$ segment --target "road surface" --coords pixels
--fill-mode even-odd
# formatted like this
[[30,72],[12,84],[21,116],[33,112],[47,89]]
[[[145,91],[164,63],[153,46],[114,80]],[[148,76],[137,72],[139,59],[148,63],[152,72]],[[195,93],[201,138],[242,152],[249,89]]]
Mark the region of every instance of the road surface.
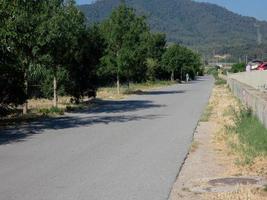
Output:
[[176,85],[130,97],[121,101],[100,101],[94,109],[86,111],[68,114],[58,119],[52,119],[35,122],[16,128],[12,128],[0,131],[0,200],[163,200],[167,199],[176,177],[190,146],[193,132],[204,108],[207,103],[212,87],[213,81],[212,77],[205,77],[188,84]]

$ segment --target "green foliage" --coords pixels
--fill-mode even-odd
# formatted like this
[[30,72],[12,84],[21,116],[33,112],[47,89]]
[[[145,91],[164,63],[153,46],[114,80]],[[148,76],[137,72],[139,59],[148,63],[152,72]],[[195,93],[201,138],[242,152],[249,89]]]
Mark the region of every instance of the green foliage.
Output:
[[77,103],[85,96],[91,97],[95,92],[97,88],[97,82],[98,82],[96,73],[97,71],[97,67],[101,58],[103,54],[104,48],[104,42],[100,32],[99,27],[95,26],[85,30],[79,35],[78,42],[79,45],[76,46],[76,56],[70,60],[71,65],[68,66],[69,76],[69,80],[66,84],[66,92],[74,98]]
[[212,67],[208,69],[206,73],[213,76],[215,79],[215,85],[223,85],[227,83],[227,81],[219,77],[219,73],[217,68],[216,67]]
[[212,68],[208,68],[206,73],[209,75],[213,75],[216,79],[218,76],[218,69],[214,67],[210,67]]
[[146,65],[147,69],[146,74],[148,81],[155,81],[156,76],[156,72],[159,67],[159,63],[157,59],[149,58],[147,58],[146,63]]
[[240,144],[235,145],[235,148],[243,154],[244,156],[242,163],[246,164],[250,164],[256,156],[267,156],[267,130],[264,126],[253,114],[251,110],[244,108],[242,108],[240,112],[234,111],[235,121],[235,126],[234,126],[230,128],[231,132],[232,133],[237,134],[239,139]]
[[[52,0],[44,1],[38,0],[20,1],[18,0],[12,1],[5,0],[0,2],[0,13],[1,19],[0,23],[1,61],[1,80],[0,78],[2,94],[1,105],[20,104],[26,100],[25,94],[27,98],[34,97],[43,97],[50,98],[55,90],[57,94],[67,95],[68,93],[76,98],[82,98],[87,91],[96,88],[96,68],[103,51],[103,47],[99,32],[94,28],[87,30],[83,14],[76,8],[75,1],[69,0],[65,1],[61,0]],[[56,79],[56,85],[53,90],[53,80]]]
[[215,85],[224,85],[228,82],[227,81],[223,79],[218,77],[215,82]]
[[105,54],[101,59],[102,67],[100,70],[100,74],[107,73],[117,79],[117,82],[120,81],[121,77],[124,77],[128,80],[134,75],[140,71],[139,64],[143,64],[145,60],[143,54],[145,49],[143,45],[144,40],[148,30],[144,17],[136,17],[135,12],[132,8],[128,8],[123,4],[113,11],[111,15],[102,25],[102,32],[105,39],[106,45]]
[[63,109],[56,107],[52,107],[50,108],[46,108],[40,109],[37,111],[43,115],[47,115],[45,116],[50,115],[63,115],[64,113],[64,109]]
[[182,47],[178,45],[173,45],[169,47],[168,47],[165,53],[164,53],[162,58],[162,62],[164,66],[169,73],[171,73],[171,78],[173,81],[174,77],[174,73],[176,72],[179,72],[182,68],[182,66],[184,62],[183,57],[184,51],[183,47]]
[[244,63],[236,63],[238,64],[234,64],[231,69],[230,72],[234,73],[243,72],[246,70],[246,64]]
[[205,67],[203,66],[202,65],[199,69],[198,75],[200,76],[204,76],[205,74]]
[[1,102],[7,106],[13,103],[18,104],[23,103],[26,99],[28,91],[27,84],[29,73],[29,66],[33,64],[36,60],[35,54],[36,46],[36,28],[39,22],[39,12],[41,11],[42,1],[33,1],[35,0],[23,1],[15,0],[11,2],[6,0],[0,2],[0,17],[1,15],[0,25],[1,59],[1,78],[0,80],[3,84],[8,83],[4,90],[0,89],[5,93],[1,95],[3,99]]
[[178,45],[173,45],[168,47],[162,58],[162,63],[163,65],[170,74],[171,72],[171,79],[173,79],[177,78],[177,74],[181,81],[185,76],[188,73],[192,80],[193,79],[194,79],[197,72],[199,71],[201,64],[200,60],[200,56],[196,54],[189,49],[185,47]]
[[0,113],[0,116],[2,112],[3,113],[5,108],[9,105],[17,105],[23,103],[26,98],[25,92],[24,89],[24,75],[22,69],[18,67],[16,67],[17,61],[14,56],[8,52],[4,52],[6,51],[2,48],[0,48],[0,106],[2,110]]
[[[201,71],[200,56],[182,45],[176,45],[166,48],[166,35],[159,33],[152,33],[144,17],[137,15],[139,11],[122,4],[114,10],[110,16],[101,24],[88,27],[85,22],[85,17],[77,8],[74,0],[49,0],[45,1],[37,0],[22,1],[18,0],[11,1],[5,0],[0,2],[0,25],[1,59],[0,78],[1,94],[0,101],[1,107],[7,107],[24,103],[28,98],[37,97],[54,98],[56,103],[57,95],[70,95],[77,104],[84,96],[94,97],[98,86],[113,82],[117,79],[117,83],[127,83],[128,88],[131,82],[137,83],[144,82],[156,82],[160,80],[166,80],[172,71],[174,76],[183,78],[188,73],[192,79]],[[55,108],[39,111],[45,113],[59,112]]]

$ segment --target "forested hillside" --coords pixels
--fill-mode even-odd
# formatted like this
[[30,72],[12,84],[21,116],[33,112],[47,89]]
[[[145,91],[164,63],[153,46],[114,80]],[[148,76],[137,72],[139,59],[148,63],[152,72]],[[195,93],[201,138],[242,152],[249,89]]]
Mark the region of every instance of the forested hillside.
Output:
[[[258,53],[262,53],[260,49],[267,43],[267,22],[259,21],[254,18],[242,16],[229,11],[222,7],[207,3],[201,3],[188,0],[126,0],[127,5],[134,7],[138,13],[146,16],[153,31],[166,33],[167,35],[168,42],[176,42],[196,49],[203,53],[208,54],[216,53],[225,54],[229,53],[237,57],[247,55],[251,57]],[[108,17],[113,9],[118,6],[121,1],[119,0],[99,0],[91,5],[78,6],[85,14],[89,23],[99,22]],[[261,45],[257,44],[261,41]]]

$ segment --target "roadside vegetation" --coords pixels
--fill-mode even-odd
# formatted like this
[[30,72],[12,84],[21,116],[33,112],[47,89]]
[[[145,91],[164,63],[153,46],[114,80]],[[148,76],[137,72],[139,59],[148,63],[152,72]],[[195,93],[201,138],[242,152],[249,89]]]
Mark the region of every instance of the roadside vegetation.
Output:
[[210,68],[205,72],[208,74],[213,76],[215,80],[215,85],[222,85],[226,84],[226,80],[221,78],[219,75],[219,70],[217,68],[213,67],[211,68]]
[[238,141],[233,140],[229,142],[229,143],[233,150],[234,150],[241,154],[242,158],[238,163],[243,164],[252,164],[254,160],[258,157],[267,157],[267,130],[261,122],[255,117],[250,109],[245,108],[241,106],[241,109],[237,110],[230,108],[232,111],[230,112],[235,123],[231,126],[226,127],[227,131],[233,138],[237,136],[238,137]]
[[205,109],[203,113],[202,114],[201,119],[200,117],[200,122],[208,122],[212,114],[213,108],[213,106],[212,105],[208,105]]
[[[267,130],[248,108],[242,105],[240,101],[232,94],[226,84],[219,85],[215,85],[210,101],[209,105],[203,115],[204,116],[209,116],[204,118],[205,126],[211,126],[212,137],[211,141],[207,141],[205,148],[210,148],[208,144],[212,144],[210,149],[213,153],[214,159],[211,163],[207,163],[207,166],[211,165],[212,167],[215,162],[218,167],[219,174],[215,174],[216,177],[253,177],[266,178],[267,170]],[[216,200],[231,199],[253,199],[262,200],[267,198],[266,186],[238,185],[233,185],[231,190],[229,190],[214,193],[214,192],[203,193],[204,199],[212,199]],[[210,116],[208,113],[209,107],[213,108]],[[194,142],[192,145],[195,146]]]
[[244,63],[237,63],[233,65],[229,71],[231,73],[233,73],[244,72],[246,68],[246,64]]
[[[226,143],[230,151],[236,155],[236,160],[235,164],[240,165],[246,166],[253,165],[256,160],[261,158],[267,162],[267,130],[264,126],[249,108],[241,104],[241,102],[233,96],[226,85],[227,84],[221,84],[223,85],[218,85],[214,88],[218,88],[222,94],[217,94],[218,98],[216,104],[218,106],[223,108],[217,108],[213,107],[215,112],[217,112],[218,122],[222,125],[221,130],[219,136],[219,140],[223,139]],[[209,115],[205,114],[210,109],[206,109],[206,110],[203,115],[204,117]]]
[[102,23],[88,26],[84,15],[78,10],[74,1],[70,0],[66,1],[60,0],[36,1],[32,0],[26,1],[16,0],[12,2],[5,0],[0,2],[0,40],[1,44],[0,51],[0,116],[18,116],[23,109],[23,113],[60,114],[64,113],[64,109],[74,107],[83,107],[83,103],[97,96],[101,98],[103,93],[111,93],[107,96],[118,96],[135,93],[143,89],[165,85],[176,80],[184,80],[187,73],[193,80],[197,74],[203,74],[200,55],[185,47],[175,44],[167,46],[165,34],[159,33],[152,33],[145,17],[136,15],[136,11],[123,3],[113,11],[111,15]]

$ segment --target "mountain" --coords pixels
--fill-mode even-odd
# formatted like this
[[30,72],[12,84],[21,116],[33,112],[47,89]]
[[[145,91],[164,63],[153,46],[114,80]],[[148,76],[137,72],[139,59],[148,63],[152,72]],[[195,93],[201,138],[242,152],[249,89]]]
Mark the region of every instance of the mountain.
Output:
[[[256,18],[242,16],[234,13],[224,8],[214,4],[197,2],[190,0],[125,0],[126,4],[136,9],[137,14],[144,15],[146,16],[152,30],[156,32],[161,32],[166,33],[169,42],[175,42],[192,48],[209,55],[215,54],[231,54],[237,57],[244,55],[254,56],[257,52],[261,54],[267,43],[267,22],[254,19]],[[89,23],[100,22],[108,17],[114,8],[115,8],[120,4],[121,0],[97,0],[94,4],[79,6],[79,9],[84,13],[87,18]]]

